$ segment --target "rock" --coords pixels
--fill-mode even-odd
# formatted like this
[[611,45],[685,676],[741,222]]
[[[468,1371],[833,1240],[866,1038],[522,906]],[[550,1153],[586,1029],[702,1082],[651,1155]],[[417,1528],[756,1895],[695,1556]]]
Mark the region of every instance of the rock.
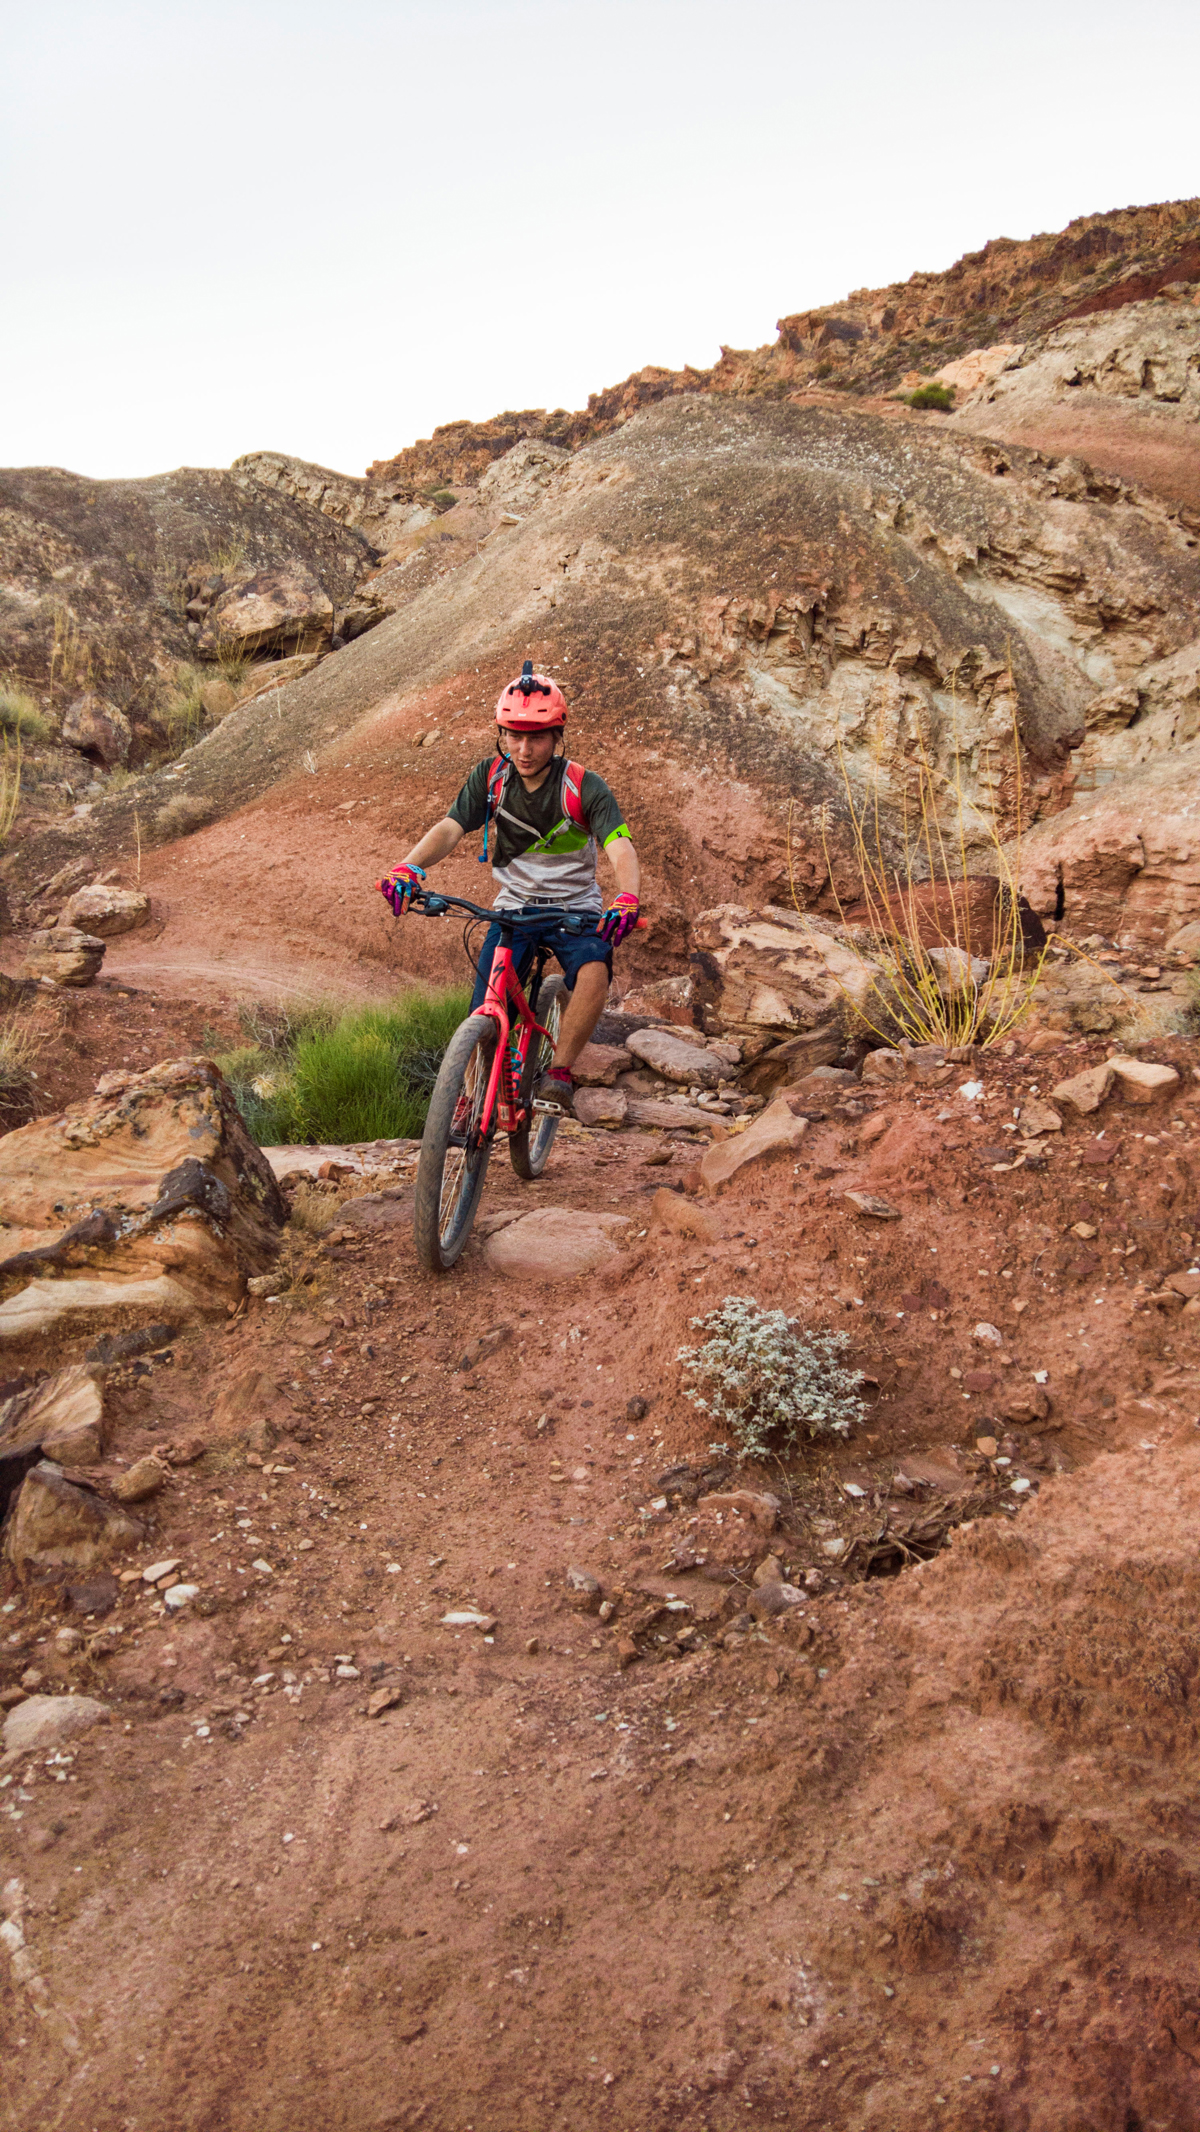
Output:
[[17,1393],[0,1406],[0,1460],[23,1457],[38,1448],[60,1465],[77,1466],[96,1462],[104,1456],[106,1435],[103,1396],[98,1378],[104,1374],[85,1364],[70,1366],[53,1374],[36,1387]]
[[1177,1271],[1167,1276],[1165,1285],[1190,1299],[1200,1294],[1200,1271],[1193,1269]]
[[1165,944],[1165,953],[1177,961],[1190,964],[1200,961],[1200,920],[1193,919],[1178,930]]
[[568,1566],[565,1580],[571,1606],[578,1611],[598,1614],[603,1600],[603,1592],[599,1581],[593,1574],[573,1566]]
[[646,1029],[633,1032],[627,1039],[627,1051],[662,1077],[691,1086],[714,1088],[728,1076],[725,1064],[708,1051],[660,1030]]
[[141,1580],[149,1586],[153,1586],[174,1575],[180,1567],[180,1558],[166,1558],[146,1566],[140,1573]]
[[753,1591],[747,1609],[755,1620],[773,1619],[807,1603],[807,1595],[797,1588],[783,1581],[766,1581]]
[[994,1346],[998,1348],[1003,1346],[1003,1336],[996,1326],[986,1321],[981,1321],[974,1326],[971,1336],[977,1344]]
[[700,1163],[702,1188],[713,1197],[726,1190],[738,1174],[749,1165],[792,1154],[798,1147],[809,1128],[806,1119],[794,1117],[785,1100],[777,1098],[740,1134],[730,1136],[707,1150]]
[[[711,1123],[708,1115],[683,1099],[673,1101],[626,1096],[626,1122],[629,1126],[644,1129],[683,1132],[695,1132]],[[613,1094],[624,1094],[619,1088]]]
[[1005,1401],[1002,1410],[1005,1419],[1018,1425],[1046,1422],[1052,1411],[1051,1400],[1043,1388],[1035,1384],[1016,1391]]
[[61,1627],[55,1633],[55,1645],[61,1656],[68,1657],[73,1656],[81,1647],[83,1640],[82,1634],[79,1630],[69,1627]]
[[861,1079],[864,1084],[880,1083],[887,1084],[898,1083],[905,1080],[907,1071],[905,1059],[899,1051],[887,1048],[880,1048],[868,1052],[862,1062]]
[[63,716],[62,741],[64,746],[75,750],[107,769],[127,761],[133,737],[130,721],[117,707],[90,693],[84,693],[70,702]]
[[112,1494],[121,1503],[134,1503],[149,1499],[160,1492],[168,1477],[169,1469],[154,1456],[146,1456],[139,1459],[112,1482]]
[[574,1116],[581,1125],[592,1127],[601,1126],[615,1128],[626,1123],[628,1111],[628,1099],[623,1091],[614,1087],[587,1086],[576,1088],[573,1104]]
[[1049,1104],[1037,1099],[1026,1103],[1021,1112],[1020,1131],[1023,1136],[1034,1137],[1062,1130],[1062,1117]]
[[182,1582],[170,1586],[163,1592],[163,1601],[168,1610],[175,1612],[180,1611],[198,1597],[200,1588],[194,1584]]
[[1121,1092],[1127,1102],[1137,1105],[1151,1104],[1179,1085],[1181,1077],[1176,1068],[1118,1054],[1108,1062],[1120,1085]]
[[[796,912],[770,905],[761,911],[724,904],[699,914],[692,924],[696,989],[708,1029],[753,1035],[769,1029],[789,1034],[828,1025],[827,1038],[842,1028],[848,1009],[866,998],[878,974],[877,966]],[[809,1056],[804,1070],[823,1061]],[[842,1046],[835,1042],[829,1063]]]
[[455,1609],[440,1618],[440,1625],[473,1628],[486,1635],[492,1633],[497,1624],[497,1617],[483,1613],[475,1609]]
[[720,1230],[715,1218],[705,1208],[686,1198],[680,1193],[661,1187],[655,1192],[650,1209],[649,1225],[664,1227],[681,1236],[711,1241],[719,1236]]
[[962,1389],[972,1393],[985,1393],[993,1389],[997,1381],[994,1371],[976,1369],[966,1371],[962,1378]]
[[677,976],[646,982],[626,994],[621,1003],[622,1014],[644,1018],[653,1022],[666,1023],[685,1029],[693,1029],[696,1004],[696,989],[691,976]]
[[104,940],[123,934],[145,924],[150,916],[150,897],[141,891],[96,884],[76,890],[64,906],[59,918],[59,927],[77,928],[94,938]]
[[627,1420],[635,1423],[644,1419],[649,1410],[649,1402],[644,1398],[636,1395],[627,1400],[625,1413]]
[[783,1567],[778,1557],[772,1554],[765,1557],[754,1570],[751,1581],[754,1587],[773,1582],[780,1583],[784,1581]]
[[513,1327],[506,1323],[499,1323],[482,1334],[464,1351],[457,1366],[458,1370],[465,1373],[475,1370],[480,1364],[510,1342],[513,1336]]
[[238,1301],[248,1275],[265,1270],[275,1257],[287,1210],[271,1171],[246,1131],[227,1084],[211,1061],[192,1059],[163,1064],[145,1073],[104,1076],[91,1100],[0,1137],[0,1340],[23,1339],[75,1324],[102,1330],[106,1321],[184,1323]]
[[328,648],[332,634],[333,604],[317,580],[303,569],[283,567],[245,575],[220,594],[207,613],[199,638],[200,652],[213,658],[222,650],[243,657],[274,650],[288,656],[316,653]]
[[984,1435],[976,1438],[976,1450],[983,1458],[992,1459],[997,1455],[998,1445],[996,1438],[989,1435]]
[[[934,880],[914,883],[886,900],[886,929],[918,942],[932,957],[939,956],[939,980],[954,992],[975,981],[981,954],[988,958],[1004,951],[1015,934],[1022,947],[1035,953],[1047,944],[1041,920],[1025,896],[1018,895],[1014,914],[1010,888],[996,875],[968,876],[965,881]],[[884,899],[878,898],[870,905],[861,902],[845,909],[842,919],[847,930],[874,933],[883,930]],[[986,962],[979,967],[980,976],[986,971]]]
[[619,1253],[617,1239],[629,1225],[629,1217],[611,1214],[596,1215],[562,1208],[547,1208],[522,1217],[489,1237],[484,1247],[484,1256],[491,1269],[512,1279],[552,1283],[575,1278],[598,1270],[618,1259]]
[[52,1747],[108,1718],[110,1707],[86,1695],[55,1696],[34,1694],[9,1713],[3,1725],[3,1753],[29,1753]]
[[855,1211],[870,1218],[884,1221],[897,1220],[901,1218],[900,1210],[878,1196],[855,1190],[846,1190],[842,1195],[847,1204]]
[[52,929],[36,931],[29,936],[26,952],[18,973],[25,978],[44,980],[54,985],[82,989],[94,982],[104,958],[106,942],[74,928],[59,926]]
[[87,1572],[109,1556],[137,1543],[144,1536],[142,1525],[106,1503],[89,1488],[66,1480],[58,1466],[45,1460],[27,1472],[10,1511],[4,1534],[4,1557],[21,1573]]
[[302,677],[317,666],[322,655],[318,650],[251,665],[236,701],[239,706],[281,688]]
[[365,1711],[369,1718],[376,1718],[389,1709],[399,1707],[403,1702],[403,1690],[401,1686],[394,1684],[378,1688],[369,1696]]
[[697,1506],[698,1510],[728,1513],[735,1512],[752,1523],[761,1533],[770,1534],[776,1529],[781,1507],[780,1499],[764,1491],[758,1492],[744,1489],[700,1496]]
[[589,1042],[574,1063],[572,1071],[577,1088],[611,1088],[620,1073],[628,1069],[631,1060],[626,1048]]
[[1105,1061],[1058,1084],[1051,1092],[1053,1102],[1068,1105],[1081,1116],[1095,1112],[1111,1091],[1114,1079],[1114,1065],[1112,1061]]

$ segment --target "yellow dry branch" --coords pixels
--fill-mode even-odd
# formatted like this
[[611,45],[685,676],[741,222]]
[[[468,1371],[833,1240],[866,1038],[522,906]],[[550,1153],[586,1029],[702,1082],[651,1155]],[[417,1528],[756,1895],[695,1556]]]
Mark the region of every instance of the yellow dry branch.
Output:
[[18,728],[14,747],[11,752],[7,733],[3,738],[3,756],[0,768],[0,848],[5,844],[12,830],[20,803],[22,756],[20,732]]
[[[1017,769],[1015,854],[1012,859],[1002,844],[994,815],[987,821],[964,795],[955,695],[952,680],[954,776],[946,779],[931,766],[922,739],[917,739],[915,792],[907,782],[902,793],[900,835],[903,857],[899,868],[886,856],[878,767],[870,792],[858,801],[839,737],[838,758],[853,838],[855,869],[865,910],[864,930],[874,942],[870,959],[878,968],[864,991],[854,995],[838,980],[860,1023],[883,1043],[993,1046],[1003,1040],[1029,1013],[1047,949],[1031,960],[1025,953],[1018,895],[1022,822],[1021,752],[1013,681],[1013,737]],[[986,941],[972,948],[968,861],[968,809],[985,825],[991,863],[987,870],[1000,883]],[[932,886],[946,891],[952,919],[940,949],[931,950],[921,943],[921,894]],[[952,791],[953,822],[944,830],[936,798],[939,783]],[[834,880],[822,814],[821,831],[826,867],[840,920],[846,916]],[[981,948],[987,972],[979,985],[972,980],[970,962]],[[788,818],[788,864],[793,903],[800,912],[791,857],[791,803]],[[944,974],[933,958],[945,951]]]

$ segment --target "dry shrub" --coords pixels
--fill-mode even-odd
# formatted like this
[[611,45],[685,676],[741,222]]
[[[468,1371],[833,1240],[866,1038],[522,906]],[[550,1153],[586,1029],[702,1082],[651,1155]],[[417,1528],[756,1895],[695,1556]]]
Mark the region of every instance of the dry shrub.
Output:
[[155,828],[163,841],[171,841],[194,833],[214,819],[218,810],[214,802],[193,795],[179,794],[166,803],[155,815]]
[[301,1180],[292,1195],[290,1220],[293,1226],[313,1236],[322,1236],[336,1224],[344,1196],[337,1186]]

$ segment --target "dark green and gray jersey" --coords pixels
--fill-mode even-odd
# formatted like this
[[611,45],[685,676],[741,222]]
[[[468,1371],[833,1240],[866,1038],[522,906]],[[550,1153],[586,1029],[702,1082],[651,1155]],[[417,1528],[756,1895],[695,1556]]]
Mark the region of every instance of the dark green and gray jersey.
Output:
[[[494,875],[499,888],[497,908],[518,908],[534,898],[548,898],[566,908],[600,911],[604,904],[596,872],[597,848],[630,836],[617,801],[602,778],[586,770],[581,785],[582,808],[588,827],[586,832],[567,817],[561,800],[565,758],[554,761],[549,776],[535,792],[528,792],[514,769],[509,772],[491,830],[490,845]],[[484,829],[489,775],[494,756],[477,763],[447,814],[467,832]]]

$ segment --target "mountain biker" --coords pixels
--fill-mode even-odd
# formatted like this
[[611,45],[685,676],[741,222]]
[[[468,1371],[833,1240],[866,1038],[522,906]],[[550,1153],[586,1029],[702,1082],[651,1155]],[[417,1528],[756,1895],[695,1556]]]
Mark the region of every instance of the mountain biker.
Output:
[[[572,935],[556,920],[523,932],[517,959],[518,976],[524,983],[538,945],[548,947],[564,971],[567,1000],[553,1059],[534,1090],[534,1099],[569,1113],[573,1099],[572,1067],[593,1031],[606,1002],[614,950],[638,922],[640,874],[637,856],[619,805],[606,783],[591,770],[582,773],[559,751],[568,711],[560,689],[525,660],[522,675],[502,691],[495,709],[500,755],[482,759],[472,771],[444,818],[431,828],[379,886],[396,915],[403,915],[429,868],[448,856],[468,832],[485,830],[483,862],[492,841],[492,864],[499,891],[494,907],[531,916],[547,905],[596,915],[595,929]],[[501,928],[488,929],[480,956],[471,1010],[482,1004]],[[596,874],[597,847],[603,846],[616,876],[617,898],[606,908]]]

